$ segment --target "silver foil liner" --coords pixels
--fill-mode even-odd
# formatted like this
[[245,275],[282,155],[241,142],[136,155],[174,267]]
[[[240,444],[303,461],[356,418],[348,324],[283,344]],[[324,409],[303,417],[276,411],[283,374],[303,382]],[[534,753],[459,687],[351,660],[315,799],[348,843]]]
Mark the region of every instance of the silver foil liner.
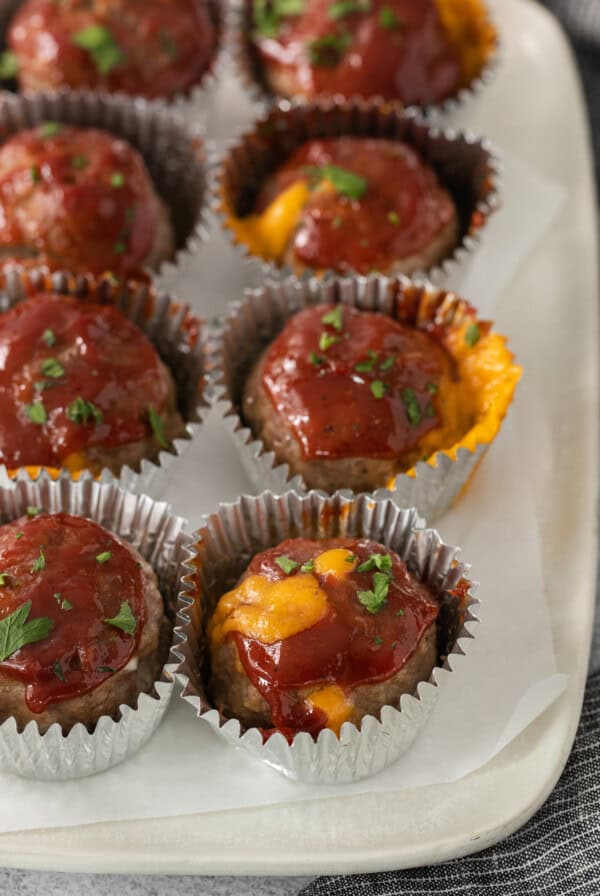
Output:
[[[304,496],[289,492],[279,497],[267,492],[255,497],[243,497],[234,504],[222,504],[194,535],[194,545],[189,549],[179,601],[174,645],[171,655],[176,680],[183,686],[182,696],[210,726],[232,746],[239,746],[288,777],[307,782],[344,784],[377,773],[407,751],[426,722],[452,672],[452,657],[466,653],[469,638],[474,638],[477,601],[469,589],[471,583],[455,592],[459,583],[466,579],[469,567],[456,560],[457,549],[444,544],[436,531],[425,528],[415,509],[400,509],[390,500],[376,501],[365,495],[356,497],[341,491],[330,497],[316,491]],[[278,732],[265,741],[257,728],[244,729],[237,719],[227,719],[213,707],[205,686],[205,629],[220,596],[233,586],[254,555],[286,539],[300,536],[311,538],[366,537],[382,543],[402,557],[412,573],[430,587],[441,603],[439,662],[428,681],[419,683],[415,695],[403,694],[398,706],[384,706],[379,717],[365,716],[360,727],[348,722],[342,725],[339,737],[327,728],[314,739],[307,733],[296,734],[291,744]]]
[[[325,281],[314,278],[305,281],[292,277],[282,282],[268,282],[262,289],[248,290],[244,299],[233,306],[209,348],[211,359],[212,399],[238,449],[245,470],[257,490],[268,489],[278,494],[290,489],[300,492],[308,490],[301,476],[292,474],[286,464],[278,463],[276,456],[253,433],[245,423],[241,410],[241,398],[244,384],[251,369],[265,347],[275,339],[290,318],[303,308],[325,303],[342,303],[364,310],[381,312],[407,325],[426,328],[430,324],[445,327],[473,319],[474,310],[468,302],[454,294],[439,290],[429,284],[420,284],[403,277],[390,278],[371,274],[367,277],[347,277]],[[422,461],[416,464],[414,476],[401,473],[396,476],[393,489],[377,489],[374,496],[384,499],[391,498],[399,507],[414,507],[429,521],[435,521],[453,504],[467,484],[488,447],[488,443],[477,445],[474,451],[460,447],[454,460],[440,448],[434,466]]]
[[[0,294],[0,314],[35,292],[52,291],[77,297],[83,302],[96,302],[115,306],[148,337],[175,379],[179,410],[185,422],[185,435],[174,440],[171,451],[161,450],[156,460],[143,459],[138,468],[122,467],[118,476],[105,468],[98,481],[109,482],[118,479],[119,486],[138,492],[151,492],[157,498],[166,486],[171,465],[189,449],[193,440],[197,438],[210,407],[210,394],[206,373],[206,356],[202,324],[189,310],[188,306],[175,301],[169,294],[139,282],[117,283],[106,277],[93,278],[89,275],[69,275],[63,272],[52,274],[35,271],[25,272],[17,268],[7,271]],[[12,480],[5,466],[0,464],[0,485],[7,485]],[[77,474],[71,474],[71,478],[77,478]]]
[[[184,531],[185,521],[173,515],[168,505],[121,490],[114,484],[98,484],[87,474],[77,483],[64,476],[54,482],[45,473],[35,481],[20,471],[15,483],[8,488],[0,487],[0,525],[25,515],[28,506],[35,506],[52,513],[64,512],[91,518],[136,548],[155,570],[168,617],[174,618],[178,587],[190,538]],[[31,721],[20,732],[13,717],[0,724],[0,768],[22,776],[45,780],[73,779],[105,771],[130,756],[148,740],[161,722],[173,692],[172,669],[166,661],[159,680],[154,683],[151,693],[141,693],[135,707],[122,704],[116,717],[102,716],[91,731],[79,722],[65,735],[57,722],[41,735],[36,721]]]
[[[230,47],[236,73],[253,101],[262,107],[270,105],[279,99],[271,90],[265,79],[259,54],[252,40],[253,29],[251,0],[234,0],[230,5],[226,23],[227,44]],[[459,111],[475,98],[480,96],[494,79],[501,62],[501,42],[497,35],[495,46],[477,77],[467,86],[463,87],[455,94],[439,104],[421,107],[420,111],[426,114],[434,113],[449,116]],[[394,105],[394,101],[377,98],[379,101]],[[398,100],[395,105],[402,108],[402,103]],[[415,106],[406,106],[407,109],[420,108]],[[488,19],[494,28],[491,14]]]
[[96,94],[89,91],[66,91],[33,93],[26,96],[4,93],[0,105],[0,143],[19,132],[50,120],[79,127],[105,130],[130,143],[143,157],[157,192],[169,208],[175,234],[176,252],[173,258],[163,262],[155,273],[164,275],[175,272],[192,256],[196,255],[207,236],[209,152],[199,133],[187,127],[179,116],[159,104],[122,95]]
[[[252,255],[247,246],[236,239],[228,223],[230,216],[243,217],[250,213],[259,187],[265,179],[301,145],[311,139],[340,136],[359,136],[401,140],[413,147],[436,172],[440,181],[452,195],[457,206],[460,225],[459,241],[452,254],[430,269],[412,274],[414,280],[427,280],[438,286],[455,286],[479,245],[489,216],[500,206],[499,160],[488,139],[431,125],[416,112],[404,112],[390,104],[375,100],[343,100],[332,98],[309,103],[280,101],[262,115],[252,129],[237,139],[217,163],[211,189],[213,210],[248,266],[248,285],[258,286],[266,279],[283,279],[295,273],[289,266]],[[302,273],[303,280],[314,275],[313,271]],[[319,272],[319,276],[333,276],[331,272]]]
[[[154,98],[152,102],[178,112],[187,120],[204,125],[215,103],[215,92],[226,66],[227,53],[226,46],[226,9],[220,0],[205,0],[217,35],[217,44],[211,61],[198,83],[192,86],[186,91],[169,98]],[[0,0],[0,51],[6,47],[6,33],[12,18],[24,0]],[[100,94],[104,96],[119,96],[132,99],[132,95],[89,90],[94,94]],[[6,93],[14,94],[19,88],[15,79],[14,90],[6,90]],[[61,92],[69,93],[69,88],[65,88]],[[30,96],[35,94],[28,92]]]

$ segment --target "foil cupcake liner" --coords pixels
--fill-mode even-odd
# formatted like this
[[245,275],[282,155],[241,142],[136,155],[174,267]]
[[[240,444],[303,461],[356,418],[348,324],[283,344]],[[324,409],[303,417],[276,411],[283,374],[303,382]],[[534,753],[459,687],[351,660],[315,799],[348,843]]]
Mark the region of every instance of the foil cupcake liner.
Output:
[[25,129],[31,128],[49,120],[80,127],[105,130],[130,143],[143,157],[158,193],[169,208],[175,233],[176,253],[174,257],[163,262],[157,270],[148,273],[161,275],[174,274],[198,252],[208,233],[208,209],[209,151],[199,133],[187,127],[180,117],[159,104],[120,95],[98,94],[87,91],[56,91],[22,95],[4,94],[4,100],[0,105],[0,140],[4,140]]
[[[253,102],[262,107],[268,106],[276,102],[280,97],[272,92],[265,80],[258,52],[251,39],[253,30],[251,0],[235,0],[230,5],[229,11],[226,21],[226,39],[231,51],[236,73]],[[378,97],[369,98],[403,109],[418,110],[426,115],[431,114],[449,116],[455,114],[481,95],[494,79],[502,62],[502,44],[492,20],[492,15],[488,15],[489,22],[496,32],[496,38],[494,48],[477,77],[473,79],[469,85],[461,88],[457,93],[438,104],[430,104],[426,106],[409,105],[404,108],[401,101],[388,100]],[[304,101],[298,97],[299,103]]]
[[[422,327],[434,322],[439,326],[459,325],[472,317],[474,310],[470,304],[456,295],[439,290],[429,284],[419,284],[404,277],[390,278],[371,275],[367,277],[348,277],[325,281],[314,278],[305,282],[292,276],[283,282],[268,282],[262,289],[248,290],[244,299],[233,306],[209,346],[213,402],[238,450],[242,465],[257,490],[267,489],[279,494],[288,490],[304,492],[308,489],[300,475],[293,475],[286,464],[280,463],[245,423],[241,411],[241,393],[250,369],[266,346],[276,338],[289,318],[303,308],[325,303],[342,303],[364,310],[381,312],[405,324]],[[437,452],[435,465],[422,461],[416,463],[415,476],[401,473],[396,476],[393,488],[379,488],[373,493],[380,499],[391,498],[399,507],[414,507],[429,521],[434,521],[450,508],[466,486],[490,444],[476,444],[474,451],[460,446],[454,459],[442,449]]]
[[[458,549],[444,544],[437,532],[425,528],[415,509],[400,509],[390,500],[376,501],[366,495],[356,496],[341,491],[330,497],[316,491],[303,496],[290,492],[279,497],[267,492],[255,497],[243,497],[233,504],[222,504],[194,535],[194,545],[189,548],[179,601],[174,645],[171,655],[176,680],[183,686],[182,696],[211,727],[231,745],[241,747],[290,778],[313,783],[347,783],[379,772],[406,752],[424,726],[452,672],[454,657],[466,653],[468,639],[474,638],[477,601],[469,589],[463,599],[454,594],[457,584],[466,578],[469,567],[455,559]],[[439,622],[441,630],[439,663],[428,680],[418,684],[415,695],[404,694],[398,706],[384,706],[379,719],[366,715],[360,727],[348,722],[342,725],[339,737],[327,728],[314,739],[307,733],[298,733],[290,743],[278,732],[265,741],[257,728],[244,729],[237,719],[227,719],[213,707],[204,685],[205,627],[220,596],[232,587],[255,554],[290,537],[323,538],[342,536],[368,537],[382,543],[401,556],[412,573],[438,596],[442,609]]]
[[[0,524],[16,519],[31,505],[53,513],[62,511],[94,520],[136,548],[155,570],[168,617],[174,618],[178,587],[190,538],[184,531],[185,521],[173,515],[168,505],[124,491],[113,484],[98,484],[88,474],[76,483],[65,476],[53,481],[46,473],[34,481],[21,470],[16,480],[9,488],[0,487]],[[58,723],[51,725],[44,734],[40,733],[37,723],[31,720],[20,732],[13,717],[0,724],[0,768],[22,776],[44,780],[73,779],[105,771],[133,754],[150,738],[162,720],[174,688],[171,667],[167,661],[151,692],[140,694],[136,706],[120,705],[117,717],[101,716],[91,731],[79,722],[66,735]]]
[[[173,463],[187,451],[199,434],[210,408],[210,392],[206,374],[206,352],[201,322],[190,313],[188,306],[178,303],[167,293],[137,282],[115,284],[109,277],[94,278],[89,275],[70,275],[63,272],[51,274],[40,271],[24,272],[15,267],[6,273],[0,295],[0,314],[29,296],[39,291],[51,291],[77,297],[83,302],[95,302],[114,305],[148,337],[174,377],[180,411],[185,422],[186,435],[173,441],[173,451],[161,450],[156,461],[144,458],[137,470],[124,465],[118,476],[105,468],[99,478],[102,483],[118,480],[119,486],[138,492],[151,492],[157,498],[168,481],[168,473]],[[0,485],[8,485],[13,477],[4,465],[0,465]],[[77,478],[80,474],[71,474],[71,478]]]
[[[204,125],[214,106],[216,89],[226,68],[226,60],[228,56],[226,36],[226,9],[220,0],[203,0],[206,4],[217,35],[217,43],[210,63],[198,83],[193,85],[185,91],[168,98],[161,97],[153,98],[150,102],[175,110],[188,120]],[[0,0],[0,52],[6,48],[6,34],[13,16],[25,0]],[[120,97],[128,99],[145,99],[132,94],[94,90],[90,88],[88,92],[106,97]],[[36,96],[34,91],[20,91],[16,79],[9,89],[2,91],[8,95],[21,95]],[[70,93],[72,88],[64,87],[60,92]]]
[[[238,138],[216,164],[211,187],[213,209],[248,268],[248,285],[258,286],[266,279],[281,280],[295,273],[289,266],[254,256],[246,245],[236,239],[228,222],[231,217],[247,215],[250,211],[259,185],[299,146],[311,139],[340,136],[374,137],[402,140],[415,149],[435,170],[442,184],[449,190],[457,205],[460,224],[460,240],[452,254],[432,268],[412,274],[414,280],[427,280],[440,287],[457,286],[479,244],[489,216],[500,206],[500,162],[489,140],[432,125],[416,112],[403,112],[392,105],[375,100],[343,100],[332,98],[309,103],[280,101],[262,115],[252,129]],[[315,270],[301,273],[302,280],[315,275]],[[333,272],[318,272],[318,277],[334,276]]]

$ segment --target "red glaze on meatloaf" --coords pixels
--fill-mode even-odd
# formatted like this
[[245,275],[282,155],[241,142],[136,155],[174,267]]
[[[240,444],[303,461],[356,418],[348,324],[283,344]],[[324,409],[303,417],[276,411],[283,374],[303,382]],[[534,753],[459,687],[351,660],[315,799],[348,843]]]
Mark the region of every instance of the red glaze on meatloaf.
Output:
[[32,90],[58,89],[63,87],[103,89],[112,92],[120,91],[149,98],[170,97],[188,90],[200,80],[213,58],[217,37],[206,3],[201,0],[59,0],[25,0],[9,27],[8,45],[18,58],[18,79],[21,87]]

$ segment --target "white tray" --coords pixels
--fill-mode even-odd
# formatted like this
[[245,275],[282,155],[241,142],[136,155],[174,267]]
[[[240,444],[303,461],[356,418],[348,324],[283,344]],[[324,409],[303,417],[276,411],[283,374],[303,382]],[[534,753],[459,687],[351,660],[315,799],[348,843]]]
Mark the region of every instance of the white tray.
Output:
[[[586,674],[595,595],[596,539],[598,353],[597,344],[597,239],[594,190],[588,134],[580,88],[568,46],[553,19],[531,0],[500,0],[498,17],[504,43],[503,70],[483,101],[463,117],[473,130],[487,132],[500,146],[567,188],[569,199],[561,217],[514,278],[496,316],[499,331],[511,330],[511,344],[544,402],[551,422],[552,450],[540,443],[540,471],[534,484],[543,524],[544,567],[559,669],[570,674],[568,688],[559,700],[491,763],[458,783],[392,794],[369,795],[183,817],[6,834],[0,836],[0,865],[91,872],[255,874],[310,874],[378,871],[438,862],[485,848],[520,827],[546,799],[564,767],[576,730]],[[188,495],[188,505],[176,508],[191,517],[248,487],[230,449],[216,430],[210,435],[204,458],[212,464],[196,471],[202,496]],[[211,312],[236,295],[223,292],[209,274],[196,282],[204,291],[214,289]],[[527,300],[532,290],[545,293],[543,316]],[[518,314],[522,322],[517,332],[509,326]]]

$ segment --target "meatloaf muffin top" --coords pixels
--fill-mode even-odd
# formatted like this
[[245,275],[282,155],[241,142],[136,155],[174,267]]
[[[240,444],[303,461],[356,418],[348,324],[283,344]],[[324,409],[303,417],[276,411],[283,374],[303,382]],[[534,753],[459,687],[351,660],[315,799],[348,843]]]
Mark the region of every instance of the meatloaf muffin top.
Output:
[[483,0],[328,0],[298,0],[282,3],[253,0],[254,38],[264,70],[265,80],[276,93],[312,99],[320,95],[377,96],[409,104],[426,105],[440,103],[471,83],[479,74],[491,52],[496,40]]
[[134,273],[145,266],[154,266],[173,253],[173,234],[168,210],[157,194],[143,158],[133,146],[109,133],[99,130],[78,128],[49,121],[33,129],[19,132],[0,146],[0,252],[5,256],[39,256],[54,268],[99,273],[110,271],[120,276]]
[[461,396],[461,386],[452,357],[435,335],[400,323],[381,313],[361,311],[353,307],[321,305],[301,311],[294,315],[266,351],[262,367],[262,384],[275,410],[292,428],[306,459],[361,457],[394,459],[398,470],[410,468],[418,460],[460,439],[471,423],[468,396]]
[[439,182],[434,169],[412,148],[402,141],[357,137],[341,137],[306,142],[261,185],[251,217],[234,219],[231,224],[238,237],[249,246],[254,254],[299,268],[366,273],[373,271],[388,272],[399,263],[403,270],[428,269],[452,252],[458,240],[458,215],[453,197]]
[[89,693],[114,674],[125,668],[137,652],[146,621],[146,609],[141,558],[97,523],[63,513],[49,515],[30,508],[30,516],[0,526],[0,678],[5,689],[7,677],[25,685],[25,703],[31,713],[43,713],[49,706]]
[[[269,705],[271,725],[289,737],[301,730],[315,734],[327,726],[338,731],[342,723],[352,717],[351,694],[364,685],[375,685],[393,678],[410,662],[420,642],[436,621],[440,607],[429,590],[409,573],[402,559],[382,545],[366,539],[346,538],[314,540],[300,538],[288,540],[255,556],[235,589],[221,597],[208,627],[214,679],[221,646],[234,642],[245,675]],[[235,679],[230,677],[229,688],[235,688]]]
[[184,427],[177,411],[173,378],[147,337],[115,307],[84,302],[75,298],[49,293],[41,293],[19,303],[0,317],[0,462],[11,468],[28,465],[65,466],[72,470],[105,466],[120,468],[122,460],[132,461],[127,452],[129,446],[138,446],[140,457],[157,455]]
[[206,3],[200,0],[49,0],[26,0],[12,20],[8,34],[8,46],[16,56],[17,77],[21,87],[31,90],[58,89],[62,87],[100,89],[149,97],[170,97],[187,90],[199,81],[211,62],[215,50],[217,35]]

